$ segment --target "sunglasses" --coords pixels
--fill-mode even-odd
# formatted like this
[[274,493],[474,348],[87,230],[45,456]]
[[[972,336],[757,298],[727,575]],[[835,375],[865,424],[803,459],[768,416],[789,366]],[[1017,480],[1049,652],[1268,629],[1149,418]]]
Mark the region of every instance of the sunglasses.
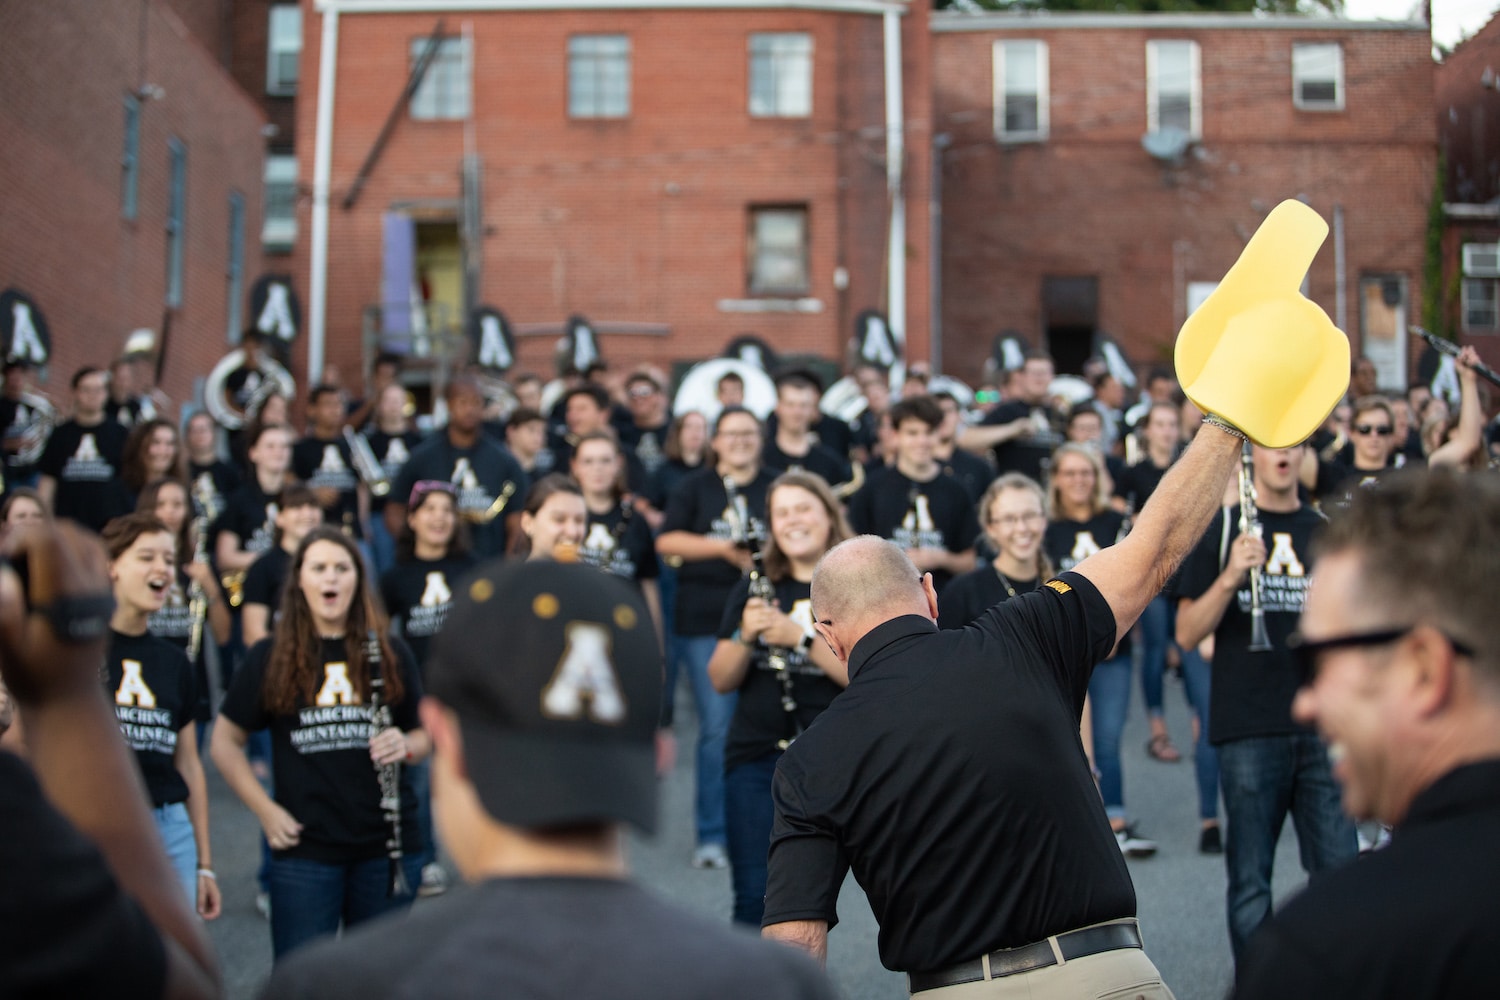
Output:
[[1356,433],[1363,435],[1375,435],[1384,437],[1393,434],[1393,427],[1386,425],[1380,425],[1358,424],[1351,429]]
[[[1286,646],[1294,658],[1302,687],[1309,686],[1316,680],[1318,661],[1323,654],[1341,649],[1358,648],[1391,644],[1404,638],[1419,626],[1414,624],[1403,628],[1382,630],[1338,636],[1319,640],[1307,640],[1298,632],[1293,632],[1287,637]],[[1474,653],[1471,647],[1446,635],[1443,635],[1457,654],[1472,658]]]

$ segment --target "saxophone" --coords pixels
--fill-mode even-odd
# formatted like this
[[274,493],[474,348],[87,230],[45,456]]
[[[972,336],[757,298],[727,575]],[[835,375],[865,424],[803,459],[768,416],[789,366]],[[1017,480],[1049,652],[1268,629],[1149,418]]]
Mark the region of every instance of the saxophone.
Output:
[[[380,804],[389,832],[386,844],[390,868],[388,894],[391,898],[411,895],[411,888],[406,878],[403,863],[403,841],[401,825],[400,761],[386,764],[376,766],[380,791]],[[370,675],[370,736],[371,740],[393,724],[390,708],[382,697],[384,689],[381,648],[378,633],[372,629],[367,634],[365,649]]]

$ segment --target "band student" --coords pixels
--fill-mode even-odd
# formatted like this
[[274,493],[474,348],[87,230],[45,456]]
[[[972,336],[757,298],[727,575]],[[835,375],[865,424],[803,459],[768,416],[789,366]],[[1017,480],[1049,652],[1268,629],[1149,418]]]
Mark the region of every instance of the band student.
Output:
[[570,471],[582,492],[587,510],[587,526],[580,550],[582,560],[630,581],[639,589],[659,632],[662,627],[662,612],[657,580],[659,568],[653,537],[645,516],[636,509],[635,496],[626,490],[624,454],[611,431],[595,431],[581,436],[574,446]]
[[[420,710],[434,741],[433,778],[435,815],[446,847],[471,889],[394,921],[383,921],[297,954],[276,969],[264,995],[279,1000],[350,998],[543,996],[598,1000],[640,995],[669,1000],[832,1000],[832,989],[806,960],[670,907],[634,884],[628,876],[623,828],[628,824],[652,833],[658,816],[653,744],[661,686],[661,647],[635,588],[592,567],[547,561],[490,561],[460,593],[429,665],[432,687]],[[496,650],[506,651],[504,669],[496,669]]]
[[[953,996],[1074,997],[1130,987],[1132,997],[1171,997],[1141,946],[1132,884],[1080,743],[1079,724],[1092,667],[1104,660],[1195,542],[1215,511],[1239,456],[1240,435],[1221,421],[1203,430],[1183,460],[1169,473],[1127,537],[1035,591],[1001,603],[965,629],[938,632],[936,590],[895,544],[867,536],[844,542],[822,559],[811,584],[817,631],[849,671],[850,685],[782,757],[774,783],[775,811],[763,932],[824,957],[840,888],[851,866],[881,925],[880,954],[885,967],[908,973],[912,993],[946,990]],[[1060,886],[1088,886],[1088,892],[1057,891]]]
[[827,706],[848,682],[846,670],[822,642],[815,643],[808,589],[816,563],[828,549],[852,535],[837,499],[829,485],[816,474],[800,471],[781,474],[771,485],[766,498],[771,531],[765,543],[761,567],[736,587],[727,604],[708,671],[716,691],[738,693],[724,752],[727,847],[732,873],[735,923],[760,926],[766,885],[766,850],[772,826],[771,783],[776,764],[785,749]]
[[129,511],[119,479],[127,430],[119,424],[106,419],[104,407],[107,399],[108,373],[97,368],[83,367],[72,378],[73,418],[55,428],[38,462],[40,476],[38,491],[51,508],[55,517],[73,519],[98,532],[113,517]]
[[1393,474],[1376,490],[1360,490],[1314,543],[1318,561],[1293,648],[1303,672],[1291,712],[1300,723],[1315,725],[1331,746],[1346,809],[1356,817],[1394,826],[1391,844],[1314,881],[1261,928],[1238,967],[1238,1000],[1427,1000],[1494,995],[1500,926],[1494,918],[1495,889],[1500,883],[1500,767],[1500,634],[1494,599],[1500,588],[1500,479],[1443,469]]
[[[1286,645],[1302,606],[1314,561],[1313,540],[1324,518],[1298,500],[1297,486],[1304,445],[1285,449],[1253,449],[1253,509],[1242,522],[1243,503],[1215,519],[1184,567],[1180,582],[1177,640],[1186,650],[1214,635],[1213,680],[1210,693],[1209,732],[1217,751],[1227,826],[1226,850],[1228,931],[1237,963],[1253,933],[1271,914],[1275,849],[1288,811],[1296,826],[1301,859],[1310,875],[1353,861],[1358,849],[1354,826],[1340,807],[1338,786],[1330,767],[1328,749],[1315,733],[1293,719],[1290,708],[1299,683],[1295,654]],[[1253,652],[1251,639],[1254,604],[1250,576],[1257,569],[1262,577],[1264,628],[1271,649]]]
[[[257,817],[273,852],[269,873],[272,946],[277,959],[313,939],[409,905],[413,896],[392,891],[390,850],[394,839],[408,887],[420,883],[420,843],[415,824],[415,797],[403,773],[398,823],[384,813],[377,768],[425,758],[430,744],[416,717],[422,685],[411,653],[399,639],[389,638],[355,543],[337,528],[322,526],[307,536],[295,557],[272,638],[255,645],[232,680],[211,739],[212,758],[226,782]],[[270,728],[275,799],[270,798],[253,773],[245,749],[251,731]],[[386,700],[394,708],[394,725],[371,735],[372,690],[377,668]],[[378,641],[379,667],[365,647],[371,631]]]

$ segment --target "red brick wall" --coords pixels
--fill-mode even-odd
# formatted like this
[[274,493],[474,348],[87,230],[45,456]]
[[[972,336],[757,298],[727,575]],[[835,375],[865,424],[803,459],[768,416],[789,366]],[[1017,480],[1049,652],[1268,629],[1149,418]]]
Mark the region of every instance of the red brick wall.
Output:
[[[1357,340],[1359,320],[1358,281],[1363,273],[1405,274],[1413,309],[1419,303],[1425,217],[1435,159],[1435,132],[1431,118],[1432,68],[1425,31],[1321,30],[1311,21],[1306,31],[1271,28],[1173,30],[1117,27],[934,33],[936,129],[953,137],[944,159],[942,247],[946,368],[973,378],[995,334],[1009,328],[1042,341],[1041,280],[1047,276],[1098,276],[1098,326],[1117,337],[1138,365],[1167,361],[1176,329],[1184,317],[1186,284],[1221,278],[1265,214],[1281,200],[1302,195],[1328,221],[1342,205],[1346,228],[1346,327]],[[1144,152],[1139,141],[1146,128],[1146,41],[1177,38],[1197,40],[1202,65],[1203,141],[1180,168],[1164,168]],[[1044,142],[1001,147],[992,135],[992,44],[999,38],[1041,39],[1049,44],[1052,136]],[[1345,111],[1298,111],[1292,106],[1291,43],[1334,39],[1344,44]],[[1335,253],[1331,234],[1311,268],[1311,297],[1336,319]]]
[[[604,327],[603,350],[613,365],[713,356],[739,332],[756,332],[781,351],[839,355],[858,311],[883,304],[886,217],[880,17],[809,11],[685,11],[633,10],[448,14],[447,31],[473,26],[475,142],[484,163],[484,273],[478,301],[498,306],[517,324],[557,323],[578,312]],[[333,168],[327,359],[349,373],[359,365],[360,310],[380,298],[381,213],[400,203],[458,198],[465,123],[401,120],[353,211],[338,207],[406,78],[409,42],[430,32],[440,14],[345,15],[341,18]],[[747,206],[802,203],[810,210],[810,296],[824,303],[821,313],[738,314],[719,311],[719,300],[746,298]],[[925,221],[927,70],[925,8],[903,18],[909,123],[908,302],[914,334],[925,335],[928,241]],[[814,40],[813,114],[807,119],[752,119],[748,113],[748,34],[757,31],[806,31]],[[632,41],[631,115],[625,120],[575,121],[567,116],[566,49],[573,33],[625,33]],[[296,139],[302,181],[312,182],[317,64],[321,16],[308,13]],[[522,366],[551,373],[552,336],[522,338]],[[294,273],[305,290],[311,211],[303,210]],[[610,322],[663,324],[666,336],[611,335]],[[834,288],[835,267],[850,271],[847,292]]]
[[[291,150],[295,140],[295,97],[270,95],[266,94],[269,23],[269,10],[274,0],[234,0],[231,9],[230,31],[232,38],[230,70],[242,89],[259,104],[268,122],[276,128],[276,134],[268,138],[267,147],[278,150]],[[299,86],[310,84],[299,80]]]
[[[7,138],[0,164],[0,284],[26,290],[38,303],[50,323],[54,350],[47,391],[62,400],[72,373],[81,364],[107,362],[119,352],[129,331],[139,327],[161,328],[166,281],[166,219],[169,191],[168,140],[178,136],[187,147],[184,301],[174,316],[162,387],[177,400],[189,399],[194,379],[202,377],[227,349],[228,193],[234,189],[245,195],[245,289],[260,271],[260,115],[175,12],[154,1],[147,5],[144,72],[139,48],[140,4],[49,3],[0,6],[0,87],[0,134]],[[137,218],[122,218],[121,179],[125,95],[143,82],[159,86],[164,96],[142,103]]]
[[1495,108],[1500,99],[1495,89],[1500,87],[1500,60],[1495,57],[1495,46],[1500,43],[1500,17],[1492,19],[1473,37],[1458,45],[1436,69],[1434,110],[1447,167],[1447,199],[1453,202],[1482,203],[1500,196],[1500,130],[1495,121]]

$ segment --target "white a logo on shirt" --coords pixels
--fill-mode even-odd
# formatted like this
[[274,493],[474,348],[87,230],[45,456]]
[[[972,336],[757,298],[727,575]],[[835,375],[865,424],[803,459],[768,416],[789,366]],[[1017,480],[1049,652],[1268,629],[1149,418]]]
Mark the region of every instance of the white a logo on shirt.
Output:
[[315,704],[321,707],[329,707],[337,705],[352,705],[357,703],[355,692],[348,676],[348,666],[346,662],[325,663],[325,681],[315,697]]
[[1100,547],[1090,531],[1080,531],[1075,534],[1075,544],[1070,554],[1070,558],[1078,562],[1100,551]]
[[347,467],[342,458],[339,448],[333,444],[327,444],[324,449],[322,460],[318,471],[326,473],[335,473],[347,471]]
[[1306,569],[1294,550],[1290,533],[1273,531],[1271,551],[1264,569],[1267,574],[1295,577],[1303,577]]
[[386,454],[382,464],[387,467],[398,468],[409,459],[409,452],[401,438],[391,438],[387,445]]
[[612,534],[603,523],[597,522],[591,526],[582,546],[585,550],[604,552],[615,549],[615,542]]
[[97,447],[93,433],[83,434],[73,457],[75,461],[81,462],[88,461],[101,461],[102,459]]
[[30,304],[19,300],[12,303],[13,330],[10,355],[17,358],[28,360],[35,365],[45,364],[48,358],[35,326]]
[[434,607],[446,605],[452,601],[452,593],[446,582],[443,571],[434,571],[426,574],[425,588],[419,603],[423,607]]
[[479,489],[479,484],[468,457],[460,457],[455,464],[450,480],[461,489]]
[[609,657],[610,637],[606,627],[594,623],[572,622],[566,626],[567,645],[552,678],[543,690],[541,703],[543,714],[553,718],[578,720],[586,713],[594,722],[617,725],[625,719],[625,703],[614,667]]
[[115,694],[116,705],[127,706],[135,706],[143,708],[155,708],[157,703],[154,693],[145,683],[142,676],[143,665],[139,660],[125,659],[121,661],[123,673],[121,683]]
[[914,509],[908,511],[900,526],[908,531],[927,532],[932,532],[936,530],[930,510],[929,498],[924,494],[918,494],[914,499]]

